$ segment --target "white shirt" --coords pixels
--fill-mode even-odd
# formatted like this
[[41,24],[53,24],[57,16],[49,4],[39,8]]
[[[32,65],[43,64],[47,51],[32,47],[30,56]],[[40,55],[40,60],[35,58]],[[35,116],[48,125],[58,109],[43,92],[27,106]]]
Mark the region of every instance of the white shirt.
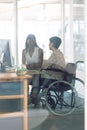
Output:
[[29,52],[26,53],[26,64],[38,63],[39,58],[39,54],[38,51],[39,53],[39,48],[37,47],[35,47],[34,51],[32,56],[29,55]]

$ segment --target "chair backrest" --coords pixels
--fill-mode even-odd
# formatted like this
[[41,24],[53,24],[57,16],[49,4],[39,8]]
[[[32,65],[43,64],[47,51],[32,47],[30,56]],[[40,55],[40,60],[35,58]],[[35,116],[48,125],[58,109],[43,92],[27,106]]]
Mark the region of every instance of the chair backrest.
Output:
[[74,78],[76,75],[76,64],[74,63],[67,63],[66,68],[65,67],[66,72],[67,72],[69,73],[65,75],[66,82],[67,81],[70,83],[72,83],[73,76]]
[[65,70],[70,74],[71,74],[75,75],[76,73],[76,64],[74,63],[67,63]]

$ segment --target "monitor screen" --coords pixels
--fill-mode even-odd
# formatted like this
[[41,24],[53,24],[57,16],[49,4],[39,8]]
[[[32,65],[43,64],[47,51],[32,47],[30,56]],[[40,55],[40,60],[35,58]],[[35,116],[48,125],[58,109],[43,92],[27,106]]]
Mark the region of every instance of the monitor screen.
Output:
[[[4,55],[5,63],[6,67],[12,67],[12,63],[13,65],[12,60],[11,47],[10,43],[11,43],[9,39],[0,39],[0,50],[1,48]],[[4,61],[3,60],[3,62],[4,62]]]

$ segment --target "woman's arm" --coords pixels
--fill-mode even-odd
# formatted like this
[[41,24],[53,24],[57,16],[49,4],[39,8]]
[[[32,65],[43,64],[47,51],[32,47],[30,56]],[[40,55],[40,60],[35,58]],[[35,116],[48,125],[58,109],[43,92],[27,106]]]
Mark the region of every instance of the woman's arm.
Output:
[[26,61],[25,52],[25,48],[22,52],[22,64],[26,65]]

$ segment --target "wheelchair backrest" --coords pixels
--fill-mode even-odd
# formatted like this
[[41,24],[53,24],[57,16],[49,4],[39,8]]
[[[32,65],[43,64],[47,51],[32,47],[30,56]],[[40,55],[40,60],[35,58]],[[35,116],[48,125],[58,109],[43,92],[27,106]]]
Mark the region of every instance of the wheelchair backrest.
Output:
[[67,72],[65,76],[65,80],[69,82],[70,83],[72,83],[73,76],[74,78],[76,75],[76,64],[74,63],[67,63],[66,68],[65,67],[66,72]]
[[65,70],[70,74],[71,74],[75,75],[76,73],[76,64],[74,63],[67,63],[66,66]]

